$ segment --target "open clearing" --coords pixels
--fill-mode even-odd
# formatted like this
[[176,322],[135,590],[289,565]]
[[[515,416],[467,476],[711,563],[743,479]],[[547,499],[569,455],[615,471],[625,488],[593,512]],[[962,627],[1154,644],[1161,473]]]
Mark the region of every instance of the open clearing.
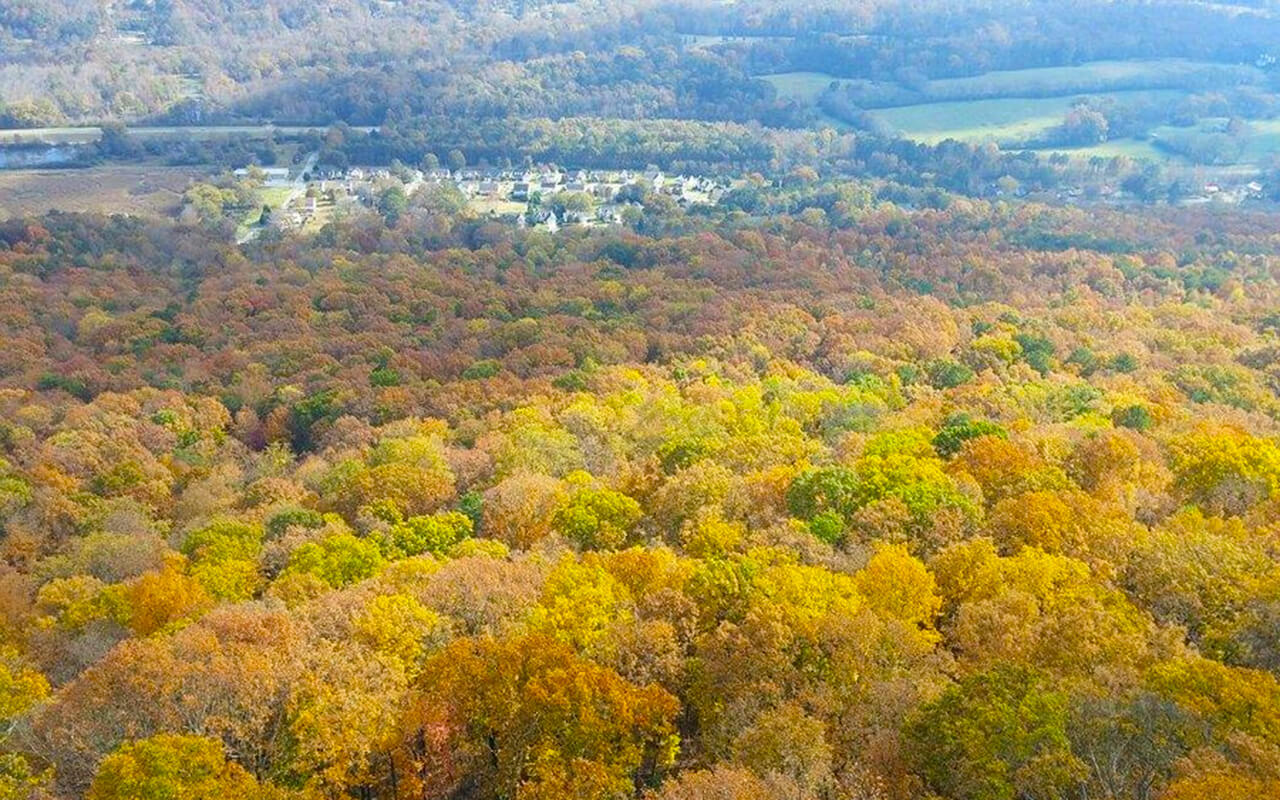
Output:
[[[974,100],[924,104],[874,110],[873,116],[905,137],[931,145],[949,138],[970,142],[993,141],[1004,143],[1022,142],[1041,134],[1062,122],[1066,113],[1081,95],[1050,98]],[[1087,96],[1113,100],[1120,104],[1158,103],[1163,104],[1175,102],[1185,94],[1175,90],[1152,90],[1098,93]]]
[[832,83],[841,80],[825,73],[813,72],[790,72],[786,73],[768,74],[756,76],[770,83],[774,86],[780,96],[786,97],[809,103],[814,103],[825,89]]
[[1268,159],[1280,155],[1280,120],[1254,120],[1248,122],[1249,132],[1246,146],[1241,161],[1249,163],[1260,163]]
[[[1234,162],[1238,164],[1258,165],[1280,156],[1280,119],[1247,120],[1244,131],[1239,136],[1240,147],[1239,156]],[[1160,126],[1152,131],[1153,138],[1174,139],[1196,134],[1221,136],[1228,121],[1222,118],[1206,118],[1193,127]]]
[[796,99],[801,102],[815,106],[817,117],[823,124],[839,130],[851,129],[849,124],[825,113],[816,107],[817,101],[822,93],[835,79],[826,73],[808,72],[792,72],[757,76],[761,79],[773,84],[780,96]]
[[1093,157],[1112,158],[1119,156],[1143,160],[1181,164],[1183,160],[1172,154],[1157,148],[1149,142],[1132,139],[1120,139],[1086,147],[1068,148],[1054,148],[1041,151],[1045,153],[1060,152],[1077,159],[1089,159]]
[[1139,89],[1185,89],[1196,84],[1226,85],[1261,82],[1264,74],[1255,68],[1176,59],[1089,62],[1081,65],[991,72],[977,76],[929,81],[924,92],[931,100],[959,100],[985,98],[1039,98],[1088,93],[1118,92]]
[[78,170],[20,170],[0,171],[0,218],[44,213],[51,209],[75,212],[93,212],[157,217],[175,215],[180,207],[182,193],[192,181],[205,177],[205,172],[196,168],[143,165],[139,166],[112,166]]
[[242,237],[253,227],[257,225],[262,216],[262,211],[264,206],[278,211],[289,199],[293,193],[293,187],[265,187],[259,190],[255,205],[247,211],[237,228],[237,238]]
[[[780,95],[814,105],[833,81],[847,83],[861,107],[866,108],[885,130],[922,143],[935,144],[949,138],[967,142],[995,142],[1013,148],[1038,137],[1061,122],[1074,101],[1083,97],[1107,99],[1123,105],[1172,104],[1198,87],[1256,83],[1263,76],[1255,67],[1174,59],[1151,59],[1128,61],[1101,61],[1072,66],[989,72],[983,75],[930,81],[912,91],[896,84],[846,81],[821,72],[790,72],[757,76],[773,85]],[[1087,148],[1064,150],[1080,156],[1119,155],[1165,161],[1181,160],[1145,141],[1121,140]],[[1256,163],[1280,151],[1280,122],[1253,122],[1241,162]],[[848,126],[819,112],[821,123],[843,127]]]
[[500,215],[521,215],[529,208],[527,203],[494,198],[477,198],[471,199],[468,206],[478,214],[483,215],[495,214]]
[[792,72],[758,75],[774,86],[780,95],[811,103],[833,82],[846,82],[855,86],[863,97],[861,104],[866,108],[883,108],[959,101],[1025,98],[1047,98],[1093,94],[1127,93],[1137,90],[1170,90],[1187,91],[1199,86],[1221,86],[1262,82],[1265,74],[1253,67],[1174,59],[1099,61],[1079,65],[990,72],[981,75],[928,81],[916,89],[907,89],[897,84],[847,80],[819,72]]

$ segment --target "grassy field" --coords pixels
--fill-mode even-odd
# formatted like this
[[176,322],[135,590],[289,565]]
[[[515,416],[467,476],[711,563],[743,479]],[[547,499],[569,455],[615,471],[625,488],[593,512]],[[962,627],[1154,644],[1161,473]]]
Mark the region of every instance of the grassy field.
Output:
[[925,92],[932,101],[1011,97],[1038,98],[1093,93],[1128,91],[1135,89],[1185,89],[1192,85],[1225,85],[1260,82],[1264,75],[1256,68],[1176,59],[1090,62],[1082,65],[992,72],[977,76],[929,81]]
[[289,197],[293,191],[291,187],[270,187],[259,190],[259,205],[265,205],[269,206],[273,209],[278,209]]
[[[1237,157],[1227,162],[1219,163],[1218,166],[1229,166],[1254,167],[1260,166],[1280,156],[1280,120],[1248,120],[1243,133],[1239,135],[1240,148]],[[1222,138],[1228,121],[1222,118],[1205,118],[1195,127],[1160,126],[1152,130],[1152,139],[1163,139],[1170,142],[1183,138],[1199,135]],[[1168,156],[1168,150],[1159,151]]]
[[[950,138],[969,142],[992,141],[1006,143],[1026,141],[1061,123],[1077,96],[1030,99],[1000,99],[955,101],[878,109],[871,114],[888,127],[907,138],[931,144]],[[1089,96],[1108,98],[1122,104],[1143,103],[1172,103],[1185,94],[1174,89],[1101,93]]]
[[786,73],[768,74],[756,76],[770,83],[774,86],[780,96],[786,97],[809,103],[816,102],[821,93],[834,81],[839,80],[828,74],[816,72],[790,72]]
[[1150,142],[1131,139],[1121,139],[1086,147],[1070,148],[1055,148],[1046,152],[1061,152],[1078,159],[1088,159],[1094,157],[1112,158],[1122,156],[1134,159],[1175,163],[1181,163],[1181,159],[1155,147]]
[[[934,80],[913,91],[891,83],[853,82],[865,97],[862,104],[867,109],[961,101],[1024,98],[1044,98],[1163,89],[1185,91],[1197,86],[1219,86],[1262,82],[1264,73],[1252,67],[1173,59],[1090,62],[1082,65],[991,72],[975,76]],[[831,82],[843,80],[822,72],[788,72],[756,76],[771,83],[781,95],[812,103]]]
[[469,207],[478,214],[483,215],[494,213],[501,215],[516,215],[524,213],[527,209],[527,203],[494,198],[477,198],[470,199]]
[[264,205],[269,207],[273,210],[279,210],[292,193],[292,187],[271,187],[259,189],[256,206],[248,211],[238,227],[237,232],[238,237],[244,234],[261,219],[261,212]]
[[206,177],[199,169],[155,166],[112,166],[85,170],[18,170],[0,171],[0,218],[43,213],[51,209],[69,211],[131,214],[156,217],[173,215],[179,210],[182,194],[190,182]]
[[[1102,61],[1073,66],[990,72],[977,76],[931,81],[914,92],[890,83],[849,82],[856,102],[871,110],[884,129],[930,145],[950,138],[970,142],[993,141],[1011,146],[1033,139],[1060,123],[1075,99],[1084,96],[1109,98],[1126,105],[1173,103],[1198,86],[1252,83],[1261,80],[1261,73],[1252,67],[1172,59],[1123,61]],[[772,84],[780,95],[813,105],[836,78],[820,72],[791,72],[758,76]],[[1073,151],[1093,155],[1125,155],[1137,158],[1170,160],[1170,154],[1142,141],[1119,141]],[[1257,123],[1244,157],[1253,162],[1280,151],[1280,124]],[[839,121],[821,115],[823,123],[844,127]]]
[[[757,76],[773,84],[780,96],[792,98],[804,103],[815,105],[820,95],[835,79],[825,73],[809,72],[793,72]],[[850,124],[817,110],[817,117],[821,123],[839,130],[851,129]]]
[[1280,120],[1256,120],[1248,122],[1250,134],[1241,161],[1258,164],[1266,161],[1271,158],[1280,157]]
[[[1033,138],[1060,124],[1071,105],[1082,93],[1057,97],[960,100],[876,109],[870,114],[888,129],[913,140],[932,145],[950,138],[968,142],[994,141],[1012,144]],[[829,74],[812,72],[795,72],[760,76],[775,86],[780,94],[813,104],[834,79]],[[1137,159],[1168,161],[1179,159],[1147,142],[1132,140],[1119,140],[1085,148],[1056,149],[1079,158],[1125,156]],[[1110,98],[1122,103],[1171,103],[1186,94],[1181,91],[1156,89],[1096,93],[1090,96]],[[1124,74],[1111,63],[1103,63],[1103,74],[1115,75]],[[1280,152],[1280,122],[1272,128],[1277,140],[1271,152]],[[849,127],[837,120],[821,115],[824,122],[839,127]],[[1063,70],[1028,70],[1022,72],[1044,74]],[[1010,73],[1004,73],[997,80],[1008,81]]]

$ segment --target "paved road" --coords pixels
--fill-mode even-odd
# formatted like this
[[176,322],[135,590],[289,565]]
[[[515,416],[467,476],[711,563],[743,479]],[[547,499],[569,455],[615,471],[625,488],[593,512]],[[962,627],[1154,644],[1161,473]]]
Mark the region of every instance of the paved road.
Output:
[[[141,137],[182,136],[197,138],[207,138],[230,135],[265,136],[270,133],[286,136],[326,131],[328,126],[277,126],[268,124],[262,125],[132,127],[127,128],[130,135]],[[40,142],[54,144],[85,144],[95,142],[101,138],[102,130],[99,126],[17,129],[0,129],[0,144]],[[356,127],[355,130],[370,132],[377,129],[372,127]]]

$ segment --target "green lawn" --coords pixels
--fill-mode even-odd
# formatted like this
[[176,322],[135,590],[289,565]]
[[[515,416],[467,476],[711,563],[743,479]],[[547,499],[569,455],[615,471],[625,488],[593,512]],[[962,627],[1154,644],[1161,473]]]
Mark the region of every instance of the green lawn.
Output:
[[256,206],[248,211],[238,227],[237,236],[241,235],[253,226],[257,224],[261,217],[261,210],[264,205],[268,206],[273,210],[277,210],[288,198],[292,191],[290,187],[272,187],[260,189],[258,193],[258,200]]
[[478,214],[483,215],[494,213],[501,215],[518,215],[524,213],[528,207],[527,203],[494,198],[485,198],[475,197],[469,203],[469,207]]

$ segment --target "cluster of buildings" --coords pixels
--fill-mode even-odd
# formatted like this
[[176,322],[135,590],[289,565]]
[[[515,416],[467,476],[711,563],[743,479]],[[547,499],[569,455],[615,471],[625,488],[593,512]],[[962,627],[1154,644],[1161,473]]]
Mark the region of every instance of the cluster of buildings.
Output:
[[1192,205],[1214,203],[1222,203],[1230,205],[1238,205],[1249,200],[1265,200],[1264,186],[1255,180],[1244,184],[1229,185],[1211,182],[1203,185],[1201,192],[1184,200],[1183,204]]
[[469,199],[473,208],[492,217],[512,221],[521,227],[535,226],[554,231],[565,225],[615,225],[622,223],[624,209],[639,202],[644,191],[666,196],[681,207],[718,204],[733,185],[729,179],[682,175],[670,176],[655,167],[642,171],[620,170],[563,170],[550,166],[525,169],[465,169],[454,172],[442,169],[424,172],[423,181],[441,184],[452,183]]
[[[1255,179],[1246,182],[1228,175],[1219,181],[1187,180],[1179,184],[1176,204],[1190,206],[1214,204],[1221,205],[1239,205],[1252,202],[1262,202],[1268,199],[1266,187]],[[1143,201],[1117,183],[1105,183],[1092,186],[1070,186],[1056,190],[1054,195],[1059,202],[1074,203],[1099,201],[1111,204],[1129,204]],[[1021,198],[1029,195],[1026,191],[1019,189],[1014,193]],[[1004,192],[998,189],[993,192],[996,197],[1004,196]]]
[[466,196],[506,199],[516,202],[527,202],[538,196],[545,198],[563,192],[588,195],[602,205],[614,202],[627,187],[642,184],[651,191],[671,197],[683,205],[698,203],[715,205],[731,187],[730,180],[683,175],[669,176],[654,167],[640,173],[627,170],[589,170],[561,171],[553,166],[524,170],[494,170],[466,169],[453,173],[447,170],[434,170],[426,174],[426,180],[438,182],[453,181]]
[[[343,169],[313,168],[289,199],[272,213],[269,223],[290,230],[321,225],[339,208],[376,207],[383,191],[397,185],[410,197],[428,185],[453,185],[476,213],[523,227],[535,226],[554,231],[566,225],[609,225],[622,223],[624,209],[639,202],[645,191],[665,196],[681,207],[718,204],[734,184],[729,179],[681,175],[671,176],[656,168],[641,171],[619,170],[564,170],[549,166],[526,169],[398,170],[354,167]],[[265,188],[291,186],[289,169],[262,170]]]

